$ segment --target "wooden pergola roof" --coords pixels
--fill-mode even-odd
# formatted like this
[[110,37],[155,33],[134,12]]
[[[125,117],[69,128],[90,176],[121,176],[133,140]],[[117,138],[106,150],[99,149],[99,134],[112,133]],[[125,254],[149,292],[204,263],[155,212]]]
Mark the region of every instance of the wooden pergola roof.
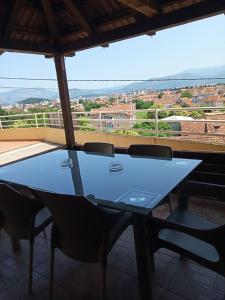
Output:
[[66,142],[70,149],[74,146],[75,140],[71,110],[69,93],[64,56],[72,56],[75,52],[97,46],[107,47],[109,43],[144,34],[154,35],[156,31],[219,14],[225,12],[225,0],[0,0],[0,54],[9,51],[43,54],[47,57],[54,57],[64,123]]
[[112,42],[144,34],[153,35],[156,31],[221,13],[225,11],[225,0],[0,0],[0,52],[11,51],[35,53],[49,55],[60,54],[69,55],[75,52],[96,46],[106,46]]

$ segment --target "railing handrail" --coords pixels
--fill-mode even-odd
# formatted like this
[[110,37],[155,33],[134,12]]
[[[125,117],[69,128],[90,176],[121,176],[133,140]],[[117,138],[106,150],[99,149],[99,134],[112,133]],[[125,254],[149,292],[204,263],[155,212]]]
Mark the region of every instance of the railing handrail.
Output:
[[[152,133],[156,136],[162,136],[162,134],[169,134],[169,136],[183,138],[184,140],[188,136],[198,136],[214,138],[221,137],[224,144],[225,142],[225,131],[224,126],[219,126],[225,124],[225,118],[220,118],[220,113],[225,115],[225,106],[221,107],[207,107],[202,107],[169,108],[130,109],[132,110],[108,110],[104,108],[101,110],[95,112],[91,111],[73,112],[72,113],[75,129],[88,130],[93,130],[103,132],[117,132],[118,130],[135,131],[139,134],[146,132]],[[0,131],[6,128],[29,127],[35,128],[42,127],[46,127],[63,128],[63,120],[62,113],[59,109],[58,111],[50,111],[35,113],[29,113],[6,115],[0,116]],[[183,111],[201,111],[202,113],[199,118],[187,119],[182,119],[182,115],[177,119],[168,119],[160,115],[160,112],[166,112]],[[197,128],[188,131],[186,128],[181,128],[176,131],[172,126],[170,129],[164,129],[160,127],[161,123],[171,124],[176,123],[192,123],[205,124],[205,130],[201,129],[199,133]],[[134,127],[135,124],[139,124],[144,122],[153,124],[152,128],[138,128]],[[152,113],[146,118],[138,118],[138,112]],[[218,112],[217,119],[213,119],[212,117],[213,116],[204,111]],[[116,115],[121,113],[126,113],[127,115],[121,119]],[[104,114],[113,114],[107,119]],[[89,122],[83,124],[82,121]],[[178,112],[176,116],[180,116]]]
[[[94,112],[93,111],[89,111],[73,112],[71,113],[77,115],[88,114],[111,113],[122,113],[126,112],[128,113],[147,112],[152,112],[159,111],[157,112],[166,111],[191,111],[198,110],[202,111],[209,110],[224,110],[225,112],[225,106],[221,106],[217,107],[195,107],[175,108],[155,108],[143,109],[119,110],[119,111],[115,109],[116,110],[102,110]],[[52,111],[48,112],[30,113],[17,114],[7,115],[0,115],[0,118],[4,118],[17,117],[32,115],[47,115],[45,114],[49,115],[61,113],[61,111],[57,111],[53,112]]]

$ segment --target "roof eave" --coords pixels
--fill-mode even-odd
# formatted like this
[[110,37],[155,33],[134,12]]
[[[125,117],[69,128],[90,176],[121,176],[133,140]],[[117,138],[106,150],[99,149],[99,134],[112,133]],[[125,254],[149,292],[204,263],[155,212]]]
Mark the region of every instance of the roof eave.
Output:
[[60,47],[60,52],[65,54],[69,54],[70,52],[79,51],[102,45],[102,44],[115,42],[138,36],[145,34],[149,32],[154,32],[199,20],[209,17],[215,16],[221,14],[225,12],[225,0],[208,0],[203,2],[168,13],[164,15],[158,15],[148,20],[140,21],[137,23],[133,24],[120,28],[105,32],[97,35],[93,35],[88,38],[81,39],[64,45]]

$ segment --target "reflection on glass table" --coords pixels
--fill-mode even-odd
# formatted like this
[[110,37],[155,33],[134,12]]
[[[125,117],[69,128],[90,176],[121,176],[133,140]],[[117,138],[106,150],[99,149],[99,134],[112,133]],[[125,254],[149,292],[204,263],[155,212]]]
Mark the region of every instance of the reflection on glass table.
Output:
[[121,203],[132,206],[136,206],[144,208],[146,207],[150,208],[152,207],[153,208],[158,202],[161,196],[161,194],[154,193],[146,191],[134,190],[129,190],[129,191],[123,194],[115,200],[115,202],[120,203]]

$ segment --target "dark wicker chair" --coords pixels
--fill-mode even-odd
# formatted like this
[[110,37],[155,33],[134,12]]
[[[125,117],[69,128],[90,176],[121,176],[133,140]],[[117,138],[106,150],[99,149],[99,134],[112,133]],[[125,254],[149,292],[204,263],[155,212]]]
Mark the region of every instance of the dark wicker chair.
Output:
[[3,223],[3,217],[1,211],[0,214],[0,237],[1,239],[1,234]]
[[102,298],[105,299],[106,268],[107,266],[107,255],[124,230],[130,225],[130,215],[125,213],[106,209],[93,204],[84,197],[82,196],[72,196],[50,193],[38,190],[30,190],[35,196],[43,201],[53,215],[53,223],[51,237],[51,249],[50,272],[50,299],[52,299],[53,293],[54,254],[55,247],[59,249],[66,255],[75,260],[92,263],[97,262],[101,263],[102,269]]
[[191,182],[186,182],[184,183],[179,195],[179,204],[176,210],[169,216],[167,220],[157,219],[159,218],[149,217],[150,248],[152,254],[160,248],[166,248],[176,252],[183,256],[193,260],[198,263],[224,276],[225,276],[225,225],[221,226],[210,222],[188,210],[188,201],[190,197],[197,196],[210,198],[213,200],[225,200],[225,186],[203,183]]
[[153,157],[166,159],[171,160],[173,157],[173,153],[171,147],[162,145],[138,144],[132,144],[128,149],[128,153],[129,155],[140,156],[148,156]]
[[88,142],[83,145],[82,150],[86,152],[93,152],[98,153],[111,155],[114,154],[114,145],[109,143],[95,142]]
[[28,240],[30,244],[29,265],[29,285],[28,289],[29,293],[32,293],[32,282],[33,260],[33,256],[34,240],[36,236],[46,228],[51,222],[51,217],[47,210],[41,202],[37,200],[33,197],[28,197],[23,195],[14,189],[10,186],[0,182],[0,201],[1,223],[1,228],[5,230],[10,237],[11,238],[14,250],[18,250],[18,241],[21,239]]
[[[173,157],[173,153],[171,147],[162,145],[139,144],[138,144],[132,144],[128,149],[128,154],[132,156],[146,156],[158,158],[162,159],[171,160]],[[163,202],[165,202],[168,204],[170,212],[172,212],[172,207],[169,196],[167,196]]]

